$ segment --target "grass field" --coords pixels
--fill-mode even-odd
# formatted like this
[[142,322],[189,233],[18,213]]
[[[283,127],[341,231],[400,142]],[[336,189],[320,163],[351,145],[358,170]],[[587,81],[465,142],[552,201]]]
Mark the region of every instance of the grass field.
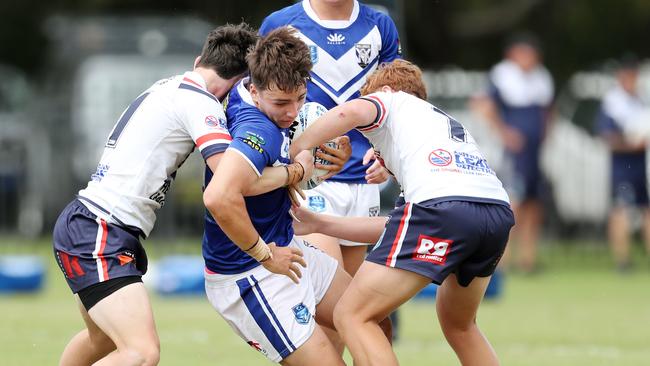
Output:
[[[530,277],[513,274],[506,278],[503,296],[497,300],[486,301],[481,308],[478,321],[494,345],[504,365],[530,366],[537,365],[571,366],[588,365],[650,365],[650,265],[639,263],[635,272],[624,275],[612,271],[603,246],[592,249],[561,249],[557,246],[547,244],[542,251],[547,269],[541,274]],[[83,325],[72,297],[50,254],[46,243],[21,247],[20,252],[36,252],[44,257],[49,266],[45,290],[35,295],[0,295],[0,345],[1,365],[54,365],[66,343]],[[203,297],[172,298],[153,295],[153,305],[161,341],[162,353],[161,365],[263,365],[269,363],[232,333]],[[402,365],[458,365],[455,356],[444,340],[437,323],[433,301],[413,301],[404,306],[401,311],[400,339],[395,348]],[[10,250],[0,244],[0,256]],[[579,246],[561,246],[572,248],[583,248]]]

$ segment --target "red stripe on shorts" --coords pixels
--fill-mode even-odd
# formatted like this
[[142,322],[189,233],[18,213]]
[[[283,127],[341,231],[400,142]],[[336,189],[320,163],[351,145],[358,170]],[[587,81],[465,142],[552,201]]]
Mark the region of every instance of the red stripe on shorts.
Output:
[[104,281],[108,280],[109,279],[108,270],[108,265],[106,260],[104,257],[104,252],[106,244],[107,238],[107,225],[106,221],[102,219],[101,222],[102,229],[102,233],[101,244],[99,252],[97,254],[98,258],[100,258],[102,265],[103,269]]
[[410,201],[405,204],[403,215],[402,215],[398,229],[389,254],[386,262],[386,266],[390,266],[393,257],[396,253],[395,252],[398,246],[401,235],[404,228],[405,222],[408,215],[410,205]]

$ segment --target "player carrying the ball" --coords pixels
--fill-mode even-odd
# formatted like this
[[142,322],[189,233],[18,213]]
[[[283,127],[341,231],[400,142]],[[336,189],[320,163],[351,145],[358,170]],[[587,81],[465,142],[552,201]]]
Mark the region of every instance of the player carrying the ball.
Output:
[[[307,78],[312,65],[307,46],[290,30],[284,27],[273,31],[259,41],[247,57],[250,74],[249,89],[237,87],[229,99],[227,110],[232,141],[214,174],[218,179],[206,178],[207,186],[204,193],[204,202],[210,213],[207,217],[202,250],[206,265],[206,293],[211,304],[241,338],[270,360],[285,365],[343,365],[343,360],[318,324],[333,327],[333,309],[351,279],[333,258],[294,236],[289,210],[291,206],[288,190],[281,188],[255,197],[244,197],[246,192],[256,181],[265,167],[289,163],[289,130],[305,100]],[[311,175],[311,166],[305,166],[305,171],[290,172],[307,177]]]

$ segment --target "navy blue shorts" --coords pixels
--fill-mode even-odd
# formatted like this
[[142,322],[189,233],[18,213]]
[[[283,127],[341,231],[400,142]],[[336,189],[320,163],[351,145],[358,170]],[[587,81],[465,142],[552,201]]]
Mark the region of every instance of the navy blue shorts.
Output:
[[627,176],[613,176],[611,180],[611,192],[613,204],[616,206],[623,206],[632,207],[630,206],[647,207],[649,204],[649,200],[646,176],[645,175],[645,170],[642,174],[627,174]]
[[368,261],[417,273],[429,278],[436,284],[441,284],[450,273],[456,273],[460,286],[468,286],[474,277],[486,277],[492,275],[505,249],[511,228],[514,224],[514,217],[510,208],[503,204],[484,203],[464,201],[442,201],[430,200],[418,204],[408,203],[392,211],[381,239],[367,258]]
[[93,214],[79,200],[73,200],[63,211],[58,218],[54,228],[53,239],[54,255],[73,293],[76,293],[89,286],[111,279],[128,276],[142,276],[147,270],[147,257],[139,239],[141,232],[134,228],[127,228],[109,223]]

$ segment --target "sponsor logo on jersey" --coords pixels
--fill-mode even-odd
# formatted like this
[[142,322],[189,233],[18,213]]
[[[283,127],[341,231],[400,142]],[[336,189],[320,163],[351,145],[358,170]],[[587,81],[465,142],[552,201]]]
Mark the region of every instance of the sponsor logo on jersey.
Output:
[[432,151],[429,155],[428,159],[431,164],[435,166],[448,166],[452,161],[452,155],[447,151],[443,149],[437,149]]
[[91,175],[91,180],[93,181],[100,182],[106,174],[110,168],[109,165],[105,164],[98,164],[97,168],[95,173]]
[[374,217],[378,216],[380,207],[378,206],[374,206],[369,208],[369,215],[370,217]]
[[308,199],[308,204],[310,209],[315,212],[321,212],[325,211],[325,206],[326,206],[324,197],[320,196],[310,196]]
[[345,36],[341,35],[343,34],[335,33],[333,33],[327,36],[328,44],[333,45],[340,45],[345,44]]
[[308,324],[311,318],[311,315],[308,308],[302,303],[299,303],[299,304],[292,307],[292,310],[296,319],[296,321],[300,324]]
[[358,65],[362,68],[366,68],[371,61],[372,49],[370,44],[355,44],[355,51]]
[[164,182],[160,189],[156,192],[152,194],[149,198],[154,201],[158,203],[161,207],[164,206],[166,197],[166,193],[169,191],[173,178],[169,177]]
[[217,127],[225,129],[227,128],[226,120],[225,119],[221,117],[217,117],[212,115],[209,115],[205,117],[205,124],[209,127]]
[[267,351],[260,345],[260,343],[251,340],[247,342],[250,347],[251,345],[251,347],[265,355],[267,355]]
[[466,153],[462,152],[455,151],[454,155],[455,155],[456,166],[459,168],[474,172],[490,174],[495,174],[488,165],[487,160],[479,156]]
[[413,259],[415,260],[429,262],[434,264],[443,265],[446,263],[448,253],[453,242],[452,240],[443,239],[424,235],[420,235],[418,239],[418,243],[413,254]]
[[312,64],[316,64],[318,61],[318,47],[315,45],[311,45],[307,46],[309,47],[310,56]]
[[246,138],[242,141],[245,143],[255,150],[256,151],[260,153],[264,153],[263,145],[265,145],[265,141],[263,137],[255,133],[248,131],[246,133]]

